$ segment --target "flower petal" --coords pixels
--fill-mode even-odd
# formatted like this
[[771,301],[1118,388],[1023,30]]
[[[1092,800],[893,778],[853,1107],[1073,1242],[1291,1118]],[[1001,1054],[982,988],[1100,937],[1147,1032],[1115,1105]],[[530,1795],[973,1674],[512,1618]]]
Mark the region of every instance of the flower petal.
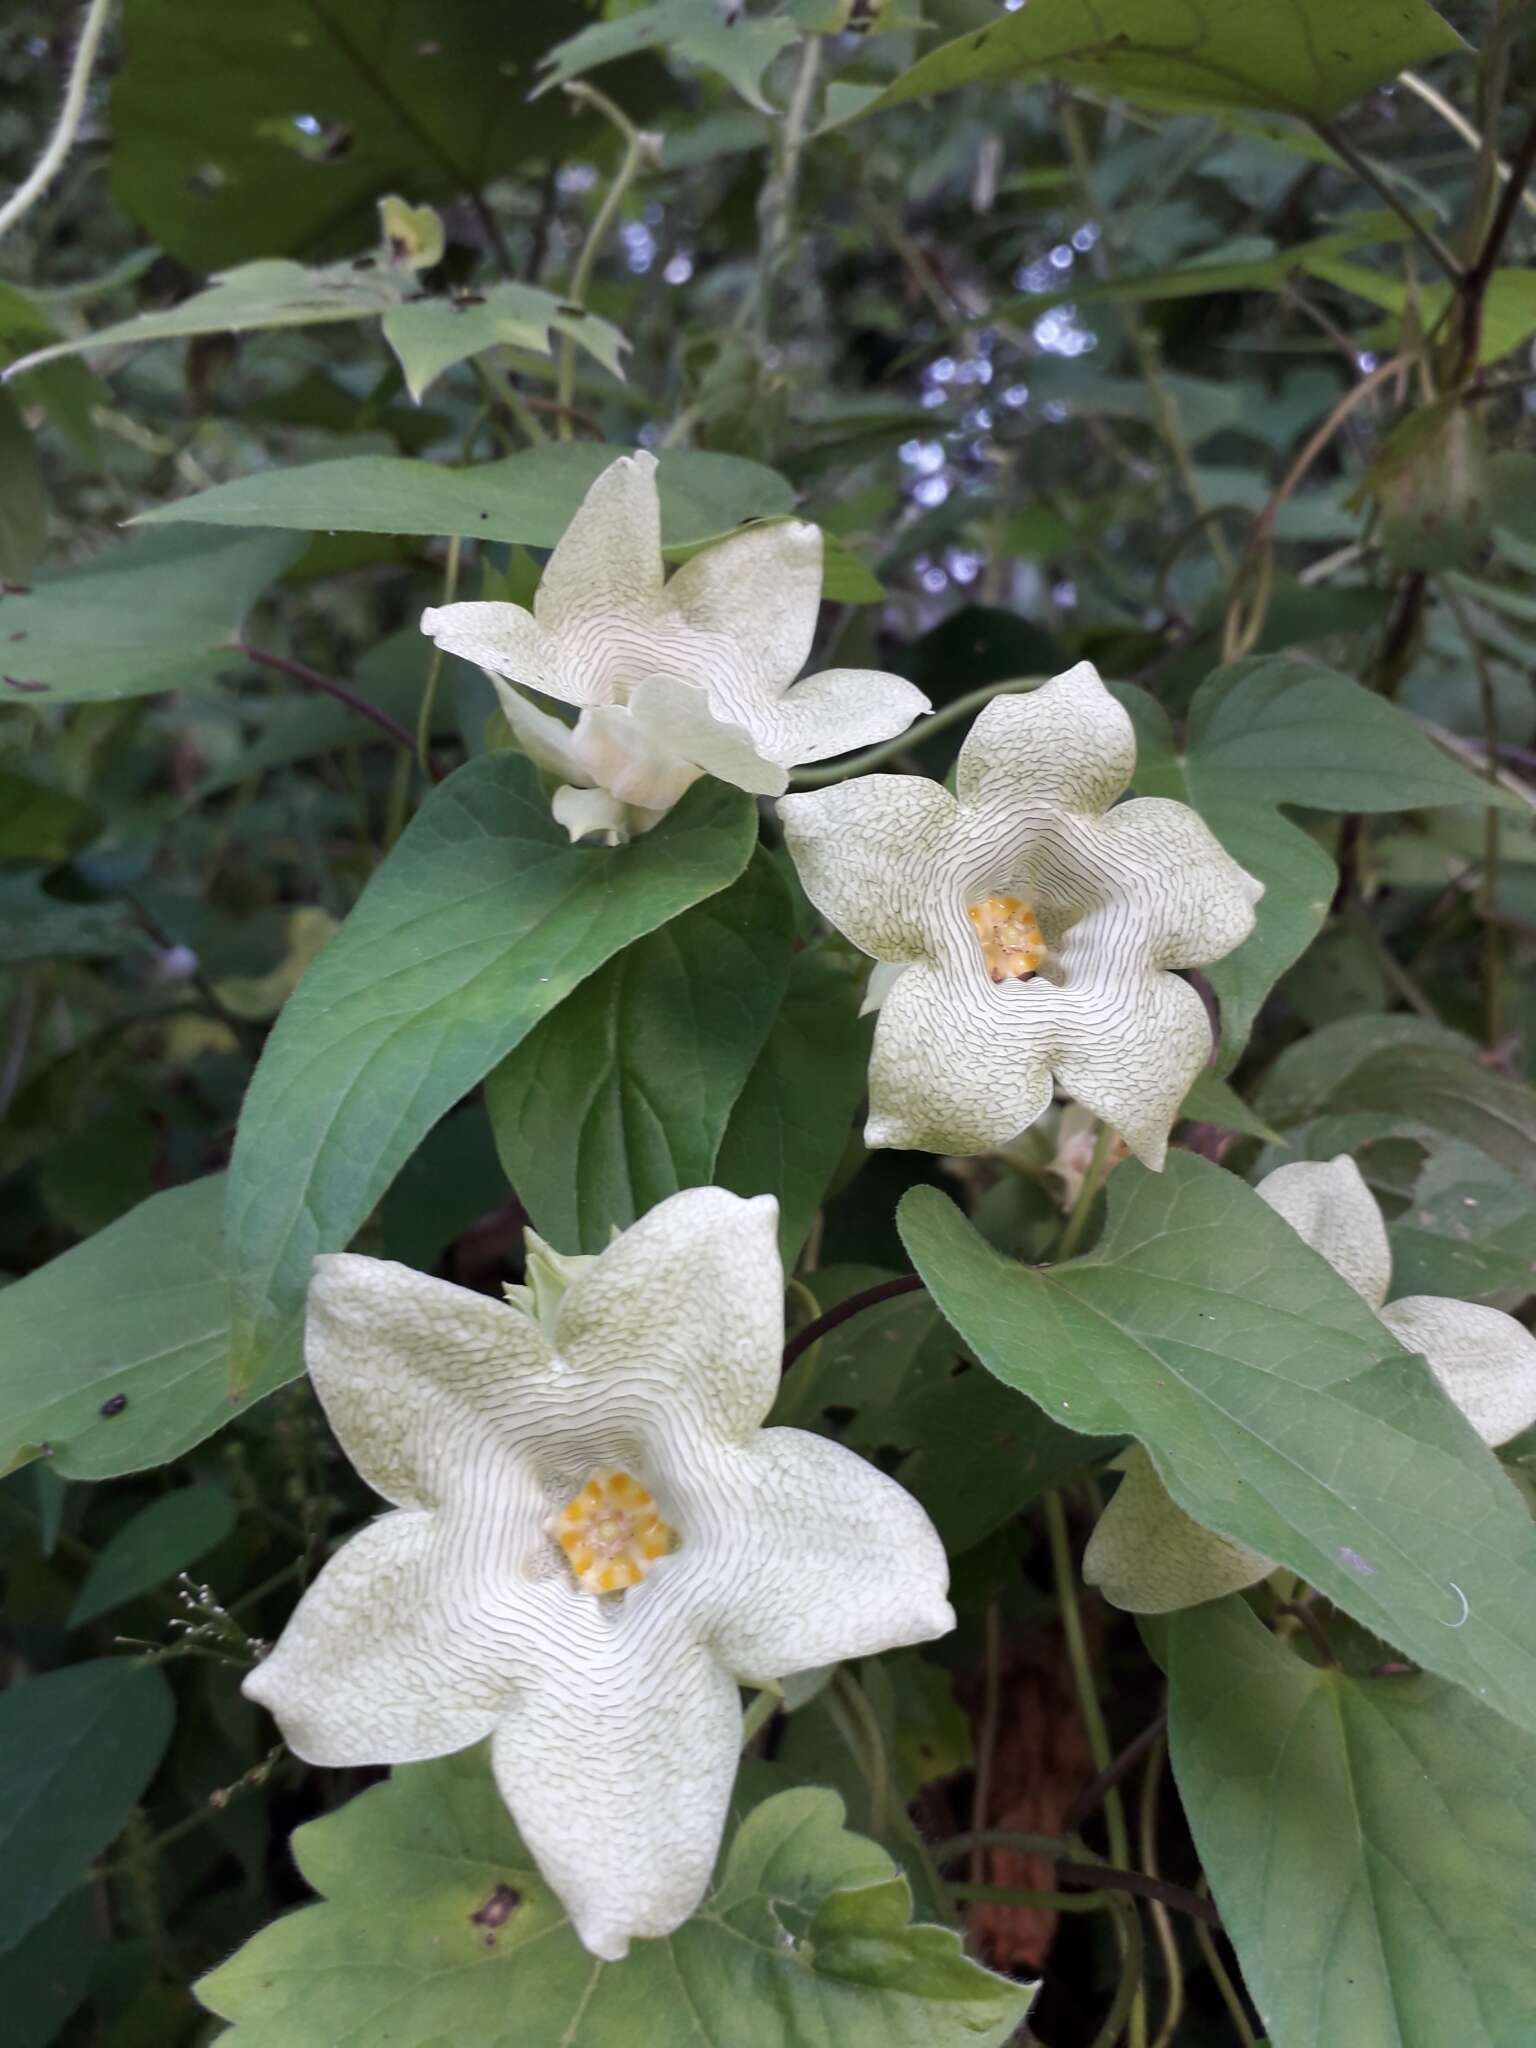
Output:
[[588,836],[596,836],[609,846],[624,843],[631,835],[631,808],[606,791],[563,784],[551,797],[551,811],[556,821],[566,829],[573,844]]
[[960,751],[956,770],[956,793],[963,806],[1004,795],[1054,803],[1075,811],[1096,813],[1107,808],[1129,783],[1135,764],[1135,732],[1127,713],[1106,689],[1092,663],[1084,662],[1026,694],[995,697],[980,713]]
[[518,1433],[508,1415],[525,1389],[543,1382],[549,1373],[550,1347],[535,1323],[508,1305],[394,1263],[351,1254],[318,1257],[306,1307],[305,1358],[317,1394],[348,1457],[371,1487],[393,1503],[429,1508],[442,1501],[460,1461],[475,1454],[476,1438],[492,1431],[506,1460],[514,1458]]
[[720,1542],[721,1577],[715,1613],[705,1620],[709,1642],[727,1669],[746,1684],[767,1685],[792,1672],[933,1639],[955,1627],[955,1617],[947,1599],[948,1569],[944,1548],[925,1511],[899,1484],[842,1444],[799,1430],[778,1427],[759,1433],[733,1461],[728,1480],[737,1506]]
[[623,802],[659,813],[669,809],[698,777],[700,769],[636,718],[630,705],[599,705],[584,711],[578,723],[575,744],[585,778]]
[[986,1151],[1010,1141],[1044,1112],[1052,1100],[1051,1055],[1058,1042],[1057,990],[1042,979],[994,992],[985,979],[978,948],[974,978],[923,961],[908,967],[886,992],[879,1012],[870,1067],[870,1113],[865,1132],[866,1144],[958,1154]]
[[1141,798],[1119,805],[1094,828],[1093,837],[1108,894],[1124,900],[1136,922],[1143,960],[1157,968],[1200,966],[1223,958],[1251,934],[1263,885],[1235,862],[1198,813],[1185,804],[1169,799]]
[[611,1245],[567,1291],[557,1325],[557,1345],[589,1404],[600,1401],[606,1389],[615,1408],[650,1409],[666,1417],[669,1436],[741,1443],[759,1423],[776,1395],[783,1342],[783,1271],[777,1243],[777,1202],[767,1195],[747,1199],[708,1186],[684,1191],[662,1201]]
[[1133,1613],[1164,1613],[1210,1601],[1260,1582],[1274,1568],[1268,1559],[1205,1528],[1181,1509],[1165,1489],[1146,1451],[1138,1445],[1126,1455],[1124,1477],[1104,1514],[1100,1517],[1084,1554],[1082,1572],[1085,1583],[1097,1587],[1114,1606]]
[[1390,1245],[1381,1212],[1352,1157],[1342,1154],[1327,1162],[1299,1161],[1276,1168],[1257,1184],[1255,1192],[1291,1226],[1307,1245],[1322,1257],[1378,1312],[1387,1298],[1391,1269]]
[[547,695],[576,704],[606,702],[612,690],[598,687],[595,680],[570,669],[556,640],[531,614],[515,604],[497,601],[465,601],[423,611],[420,629],[444,651],[475,664],[494,677],[522,683]]
[[[659,498],[655,479],[656,457],[644,451],[616,459],[596,478],[546,564],[534,599],[534,617],[561,644],[562,661],[571,674],[608,673],[601,642],[639,623],[655,627],[663,582]],[[583,701],[606,701],[593,695]]]
[[855,778],[823,790],[781,797],[777,809],[801,882],[818,910],[864,952],[884,961],[903,962],[922,958],[929,949],[934,863],[957,819],[955,802],[939,784],[918,776],[875,775]]
[[330,1560],[291,1616],[277,1645],[243,1682],[242,1691],[274,1714],[290,1747],[307,1762],[334,1767],[414,1761],[441,1756],[483,1739],[496,1724],[510,1679],[496,1637],[452,1570],[452,1533],[446,1542],[437,1515],[404,1509],[362,1527]]
[[540,769],[581,786],[586,785],[590,778],[577,747],[575,730],[556,717],[531,703],[518,688],[498,676],[491,677],[504,715],[523,753]]
[[1536,1423],[1536,1338],[1512,1317],[1492,1307],[1441,1297],[1415,1296],[1392,1302],[1381,1313],[1381,1321],[1408,1349],[1423,1355],[1442,1388],[1486,1443],[1500,1446]]
[[[1188,1089],[1210,1056],[1212,1037],[1209,1018],[1198,992],[1175,975],[1159,971],[1147,973],[1132,962],[1116,961],[1113,937],[1104,930],[1121,916],[1117,907],[1093,913],[1074,927],[1060,955],[1069,980],[1063,998],[1055,1072],[1062,1089],[1115,1129],[1138,1159],[1156,1172],[1164,1164],[1168,1136]],[[1092,954],[1087,967],[1076,965],[1079,950]]]
[[631,693],[628,713],[654,753],[680,759],[750,793],[774,796],[782,794],[789,781],[784,767],[761,751],[750,730],[719,715],[719,694],[677,677],[657,674],[643,678]]
[[540,1668],[497,1726],[492,1744],[492,1769],[519,1831],[589,1951],[607,1961],[622,1959],[633,1937],[668,1935],[694,1912],[704,1896],[719,1847],[738,1761],[742,1716],[737,1686],[707,1649],[688,1638],[687,1610],[659,1600],[640,1604],[648,1585],[624,1596],[626,1605],[614,1624],[589,1600],[590,1614],[570,1636],[548,1640]]
[[892,738],[905,731],[916,718],[932,709],[929,699],[915,685],[897,675],[871,670],[839,668],[820,672],[794,685],[786,694],[744,717],[766,755],[788,766],[818,761]]
[[810,652],[820,604],[823,558],[823,538],[817,526],[794,520],[748,528],[710,546],[684,563],[665,586],[665,605],[690,632],[717,637],[735,649],[739,658],[708,679],[723,715],[747,724],[750,708],[775,696],[799,674]]

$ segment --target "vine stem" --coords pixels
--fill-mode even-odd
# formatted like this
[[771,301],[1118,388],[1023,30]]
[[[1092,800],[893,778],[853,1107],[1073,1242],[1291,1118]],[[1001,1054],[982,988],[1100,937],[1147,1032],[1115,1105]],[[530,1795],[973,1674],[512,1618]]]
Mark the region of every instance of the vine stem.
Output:
[[75,142],[84,114],[90,79],[111,10],[112,0],[90,0],[67,85],[64,101],[56,128],[32,171],[0,209],[0,237],[9,231],[36,203],[58,173]]
[[[387,734],[399,745],[414,754],[416,747],[415,737],[388,713],[342,683],[303,663],[241,640],[226,643],[227,651],[239,654],[253,663],[289,677],[344,704]],[[433,780],[442,780],[443,770],[429,756],[426,766]]]
[[[417,721],[416,738],[416,757],[424,775],[431,775],[430,739],[437,692],[444,661],[444,651],[440,643],[434,643]],[[458,587],[462,540],[458,534],[449,535],[441,602],[444,607],[454,602]]]
[[781,1363],[781,1374],[786,1373],[799,1357],[825,1334],[864,1310],[886,1300],[923,1289],[925,1284],[918,1275],[906,1275],[877,1285],[847,1299],[822,1314],[795,1334],[785,1345]]
[[[1485,1042],[1490,1048],[1498,1044],[1504,1030],[1503,949],[1496,915],[1501,846],[1501,818],[1499,809],[1491,804],[1485,812],[1483,869],[1478,905],[1484,924],[1484,972]],[[1442,585],[1441,593],[1468,648],[1477,677],[1487,759],[1485,774],[1495,788],[1500,788],[1498,704],[1492,674],[1485,652],[1462,601],[1450,587]]]
[[[1086,1849],[1075,1837],[1059,1837],[1023,1831],[992,1829],[959,1833],[932,1850],[932,1861],[941,1868],[966,1856],[976,1845],[1050,1857],[1060,1881],[1073,1885],[1123,1891],[1133,1896],[1159,1899],[1178,1912],[1218,1929],[1222,1922],[1212,1901],[1177,1884],[1130,1869],[1120,1869]],[[1063,1850],[1071,1850],[1072,1857],[1063,1857]]]
[[[625,140],[625,153],[618,170],[603,199],[574,266],[568,293],[575,305],[584,308],[593,270],[631,184],[642,169],[658,159],[659,138],[638,128],[614,101],[584,80],[570,81],[562,89],[573,104],[590,106],[607,120]],[[574,337],[562,333],[557,368],[556,402],[560,408],[556,431],[561,441],[574,439],[572,410],[575,390],[576,343]]]
[[764,184],[758,202],[759,260],[753,305],[755,330],[760,348],[766,344],[773,283],[787,248],[811,103],[821,60],[822,37],[812,32],[802,41],[780,137],[777,165]]
[[[1183,2014],[1184,1988],[1181,1958],[1166,1904],[1159,1900],[1151,1900],[1148,1907],[1167,1977],[1166,2003],[1163,2018],[1151,2048],[1171,2048]],[[1158,1804],[1167,1745],[1161,1729],[1151,1748],[1141,1786],[1138,1820],[1139,1847],[1142,1866],[1150,1876],[1158,1876],[1156,1833]]]
[[[1411,70],[1399,73],[1399,81],[1424,102],[1473,149],[1480,152],[1485,148],[1485,138],[1475,125],[1427,81]],[[1511,166],[1495,156],[1494,171],[1500,183],[1507,183],[1512,175]],[[1527,192],[1522,194],[1520,203],[1531,213],[1536,214],[1536,195]]]
[[790,780],[795,790],[824,787],[850,777],[869,772],[986,705],[996,696],[1030,691],[1040,686],[1043,678],[1030,677],[1007,682],[980,686],[934,711],[921,726],[871,748],[836,766],[795,771]]
[[[1045,1497],[1045,1511],[1055,1590],[1076,1691],[1096,1771],[1104,1775],[1111,1769],[1112,1753],[1095,1683],[1078,1598],[1076,1572],[1061,1492],[1055,1489]],[[1130,1969],[1132,1950],[1135,1956],[1136,1982],[1127,2004],[1132,2046],[1144,2048],[1146,2036],[1145,1999],[1140,1979],[1140,1928],[1122,1923],[1126,1969]],[[1104,1814],[1112,1861],[1123,1870],[1130,1867],[1130,1840],[1119,1786],[1111,1782],[1105,1787]],[[1085,1193],[1095,1177],[1091,1167],[1083,1187]],[[1136,1920],[1133,1908],[1128,1919]]]
[[[1113,1128],[1101,1121],[1090,1160],[1075,1201],[1066,1221],[1056,1253],[1056,1263],[1064,1263],[1074,1255],[1083,1236],[1093,1204],[1105,1177],[1105,1170],[1115,1138]],[[1108,1754],[1102,1758],[1095,1757],[1096,1765],[1102,1770],[1108,1766]]]
[[1211,1928],[1197,1917],[1194,1922],[1195,1937],[1243,2048],[1258,2048],[1258,2040],[1249,2023],[1241,1997],[1222,1961]]
[[1323,120],[1312,120],[1309,124],[1322,141],[1365,183],[1372,188],[1393,213],[1397,215],[1454,286],[1461,288],[1465,274],[1455,255],[1437,233],[1425,224],[1397,192],[1382,171],[1362,153],[1336,124]]

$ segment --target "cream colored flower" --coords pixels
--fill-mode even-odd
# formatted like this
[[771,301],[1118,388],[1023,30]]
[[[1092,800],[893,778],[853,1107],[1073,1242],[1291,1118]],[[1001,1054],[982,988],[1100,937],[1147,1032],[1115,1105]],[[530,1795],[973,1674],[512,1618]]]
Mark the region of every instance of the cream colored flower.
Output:
[[[893,737],[929,708],[927,697],[904,679],[876,671],[834,668],[793,683],[810,652],[820,600],[823,543],[818,527],[798,521],[754,525],[696,554],[665,583],[655,457],[645,452],[616,459],[595,481],[544,569],[531,613],[511,603],[465,602],[425,611],[421,627],[440,647],[487,670],[525,752],[565,782],[554,808],[574,837],[595,830],[616,838],[652,825],[703,771],[754,793],[776,795],[787,787],[788,769]],[[579,708],[574,729],[530,704],[515,684]]]
[[[1342,1154],[1329,1162],[1297,1162],[1277,1168],[1258,1184],[1256,1192],[1357,1291],[1406,1350],[1422,1355],[1441,1387],[1487,1444],[1502,1444],[1536,1423],[1536,1339],[1512,1317],[1486,1306],[1443,1297],[1418,1296],[1387,1303],[1392,1255],[1382,1214],[1352,1158]],[[1084,1553],[1084,1577],[1116,1605],[1134,1612],[1162,1612],[1202,1602],[1256,1583],[1275,1569],[1271,1561],[1205,1528],[1171,1500],[1145,1451],[1137,1447],[1126,1457],[1126,1474]]]
[[318,1259],[305,1332],[307,1365],[336,1434],[366,1481],[395,1507],[347,1541],[302,1600],[273,1652],[245,1681],[246,1694],[271,1708],[297,1755],[330,1766],[425,1760],[491,1737],[494,1774],[523,1838],[590,1951],[617,1960],[635,1936],[666,1936],[694,1911],[705,1891],[722,1832],[742,1738],[739,1683],[767,1686],[789,1673],[932,1638],[953,1627],[943,1549],[923,1510],[894,1482],[838,1443],[793,1429],[759,1427],[777,1391],[783,1317],[775,1201],[700,1188],[670,1197],[594,1259],[562,1259],[532,1244],[527,1288],[504,1304],[390,1263],[345,1254]]
[[1144,798],[1110,808],[1131,779],[1136,756],[1131,720],[1086,662],[1027,695],[996,697],[978,717],[959,754],[955,795],[919,776],[870,775],[779,802],[787,841],[810,899],[855,944],[896,973],[883,984],[871,1069],[868,1143],[964,1155],[1008,1142],[1049,1107],[1054,1083],[1116,1129],[1147,1165],[1161,1167],[1172,1122],[1211,1048],[1210,1024],[1198,992],[1168,969],[1219,960],[1248,935],[1262,886],[1236,864],[1193,810],[1177,801]]

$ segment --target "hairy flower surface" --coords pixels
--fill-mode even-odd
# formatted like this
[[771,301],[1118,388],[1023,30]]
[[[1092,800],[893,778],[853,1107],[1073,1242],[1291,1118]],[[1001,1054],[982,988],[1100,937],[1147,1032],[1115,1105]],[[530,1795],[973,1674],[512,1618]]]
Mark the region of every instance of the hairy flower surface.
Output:
[[722,1832],[742,1738],[739,1684],[769,1685],[789,1673],[932,1638],[952,1628],[944,1550],[921,1507],[893,1481],[838,1443],[794,1429],[759,1427],[777,1391],[784,1318],[775,1201],[698,1188],[667,1199],[596,1258],[561,1258],[533,1244],[528,1287],[504,1304],[388,1262],[341,1254],[317,1260],[305,1335],[307,1366],[336,1434],[360,1473],[395,1509],[364,1528],[329,1563],[244,1691],[272,1710],[298,1756],[330,1767],[427,1760],[491,1737],[493,1771],[522,1836],[591,1952],[622,1958],[632,1937],[669,1934],[703,1898]]
[[[1257,1184],[1256,1192],[1355,1289],[1403,1346],[1423,1356],[1439,1384],[1486,1443],[1502,1444],[1536,1423],[1536,1339],[1514,1318],[1488,1306],[1442,1297],[1414,1296],[1387,1303],[1392,1258],[1383,1216],[1352,1157],[1342,1154],[1327,1162],[1297,1162],[1279,1167]],[[1205,1528],[1185,1512],[1166,1491],[1147,1452],[1137,1445],[1125,1459],[1125,1477],[1089,1541],[1083,1575],[1116,1605],[1137,1612],[1162,1612],[1199,1603],[1255,1584],[1275,1568],[1270,1560]]]
[[[595,481],[544,569],[531,612],[507,602],[463,602],[425,611],[421,627],[440,647],[487,670],[523,749],[541,766],[565,779],[554,809],[574,838],[595,830],[616,838],[654,823],[703,771],[756,794],[777,795],[787,787],[788,769],[893,737],[930,707],[925,695],[901,677],[874,671],[833,668],[794,683],[810,652],[820,602],[823,544],[819,528],[797,520],[751,526],[700,552],[665,581],[655,457],[643,452],[615,460]],[[574,729],[528,702],[516,684],[579,708]]]
[[879,963],[880,1008],[871,1066],[867,1143],[959,1154],[982,1152],[1013,1139],[1049,1107],[1055,1083],[1113,1127],[1148,1166],[1161,1167],[1172,1121],[1211,1048],[1210,1024],[1199,993],[1169,970],[1218,960],[1248,936],[1262,886],[1235,863],[1193,809],[1170,799],[1140,799],[1116,805],[1135,768],[1132,722],[1086,662],[1026,695],[997,697],[980,713],[958,756],[955,796],[923,777],[875,775],[780,800],[786,838],[808,895],[829,920]]

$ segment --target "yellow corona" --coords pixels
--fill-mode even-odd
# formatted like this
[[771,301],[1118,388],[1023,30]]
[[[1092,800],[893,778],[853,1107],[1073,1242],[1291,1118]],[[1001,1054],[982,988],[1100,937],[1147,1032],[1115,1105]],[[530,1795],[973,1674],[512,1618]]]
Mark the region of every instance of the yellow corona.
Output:
[[675,1545],[675,1533],[662,1521],[657,1504],[650,1492],[622,1470],[593,1475],[555,1518],[553,1533],[581,1589],[596,1595],[619,1593],[639,1584],[653,1564]]
[[996,983],[1024,979],[1036,973],[1047,950],[1036,917],[1028,904],[1014,896],[990,895],[980,903],[968,905],[968,915],[977,936],[991,979]]

